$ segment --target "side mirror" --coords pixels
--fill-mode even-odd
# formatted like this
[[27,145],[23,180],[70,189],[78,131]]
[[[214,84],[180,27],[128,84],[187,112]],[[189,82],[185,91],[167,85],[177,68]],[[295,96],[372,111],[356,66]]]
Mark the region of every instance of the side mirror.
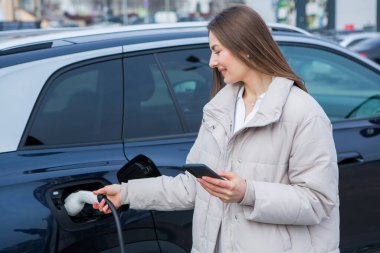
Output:
[[354,108],[346,117],[347,118],[365,118],[369,117],[380,116],[380,95],[375,95],[373,96],[368,98],[363,102]]
[[127,182],[132,179],[148,178],[161,176],[161,174],[152,160],[145,156],[140,154],[135,157],[122,167],[117,173],[117,177],[119,182]]

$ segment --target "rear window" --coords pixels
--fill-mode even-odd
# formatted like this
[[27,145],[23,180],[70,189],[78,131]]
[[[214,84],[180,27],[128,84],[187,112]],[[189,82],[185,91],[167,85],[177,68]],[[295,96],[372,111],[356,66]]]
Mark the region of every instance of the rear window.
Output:
[[79,67],[67,71],[60,75],[51,82],[41,100],[34,116],[32,125],[26,139],[25,146],[36,146],[65,145],[85,143],[107,142],[112,141],[121,140],[122,112],[122,65],[121,60],[112,60]]

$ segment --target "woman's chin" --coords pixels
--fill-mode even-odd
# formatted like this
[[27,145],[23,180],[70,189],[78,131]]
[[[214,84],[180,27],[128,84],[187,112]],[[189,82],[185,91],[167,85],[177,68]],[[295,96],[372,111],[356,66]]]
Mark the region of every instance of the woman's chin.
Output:
[[223,78],[224,83],[229,84],[239,83],[237,82],[239,81],[232,80],[228,78],[223,77],[225,78]]
[[224,76],[223,75],[223,79],[224,83],[230,83],[231,80],[230,80]]

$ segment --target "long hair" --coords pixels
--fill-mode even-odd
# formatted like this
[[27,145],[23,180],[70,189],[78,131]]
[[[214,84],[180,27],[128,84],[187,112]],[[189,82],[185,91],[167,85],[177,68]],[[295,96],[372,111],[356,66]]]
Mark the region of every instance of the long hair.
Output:
[[[208,25],[208,31],[213,33],[220,42],[225,47],[236,57],[251,68],[266,75],[283,77],[294,81],[295,85],[307,92],[307,90],[303,82],[294,72],[286,60],[272,36],[265,22],[258,13],[249,7],[242,5],[238,5],[225,9],[216,16]],[[213,97],[225,85],[218,70],[214,68],[214,82],[212,92]],[[245,57],[247,55],[251,56],[249,58]]]

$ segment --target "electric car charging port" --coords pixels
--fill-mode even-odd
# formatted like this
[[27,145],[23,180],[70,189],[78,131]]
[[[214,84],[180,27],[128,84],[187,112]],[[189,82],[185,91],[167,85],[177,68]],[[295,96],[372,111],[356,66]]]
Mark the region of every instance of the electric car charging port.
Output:
[[[78,214],[74,216],[70,216],[71,220],[75,223],[84,223],[93,220],[97,219],[102,216],[101,212],[92,208],[93,207],[89,204],[85,204],[82,210]],[[63,189],[62,200],[62,201],[64,205],[64,200],[72,193],[76,192],[80,190],[91,191],[93,191],[102,187],[103,185],[99,183],[94,182],[94,183],[87,184],[78,186],[79,185],[77,185]],[[61,208],[65,208],[62,205]]]
[[101,212],[91,207],[93,206],[89,204],[85,204],[82,210],[78,214],[74,216],[70,216],[64,206],[66,198],[72,193],[80,191],[89,191],[91,192],[104,186],[109,184],[108,182],[101,180],[87,180],[85,181],[71,182],[66,184],[58,185],[51,189],[47,191],[47,201],[50,208],[53,214],[58,222],[64,229],[69,230],[75,230],[82,229],[86,228],[86,224],[89,224],[94,221],[98,222],[107,219],[111,216],[105,215]]

